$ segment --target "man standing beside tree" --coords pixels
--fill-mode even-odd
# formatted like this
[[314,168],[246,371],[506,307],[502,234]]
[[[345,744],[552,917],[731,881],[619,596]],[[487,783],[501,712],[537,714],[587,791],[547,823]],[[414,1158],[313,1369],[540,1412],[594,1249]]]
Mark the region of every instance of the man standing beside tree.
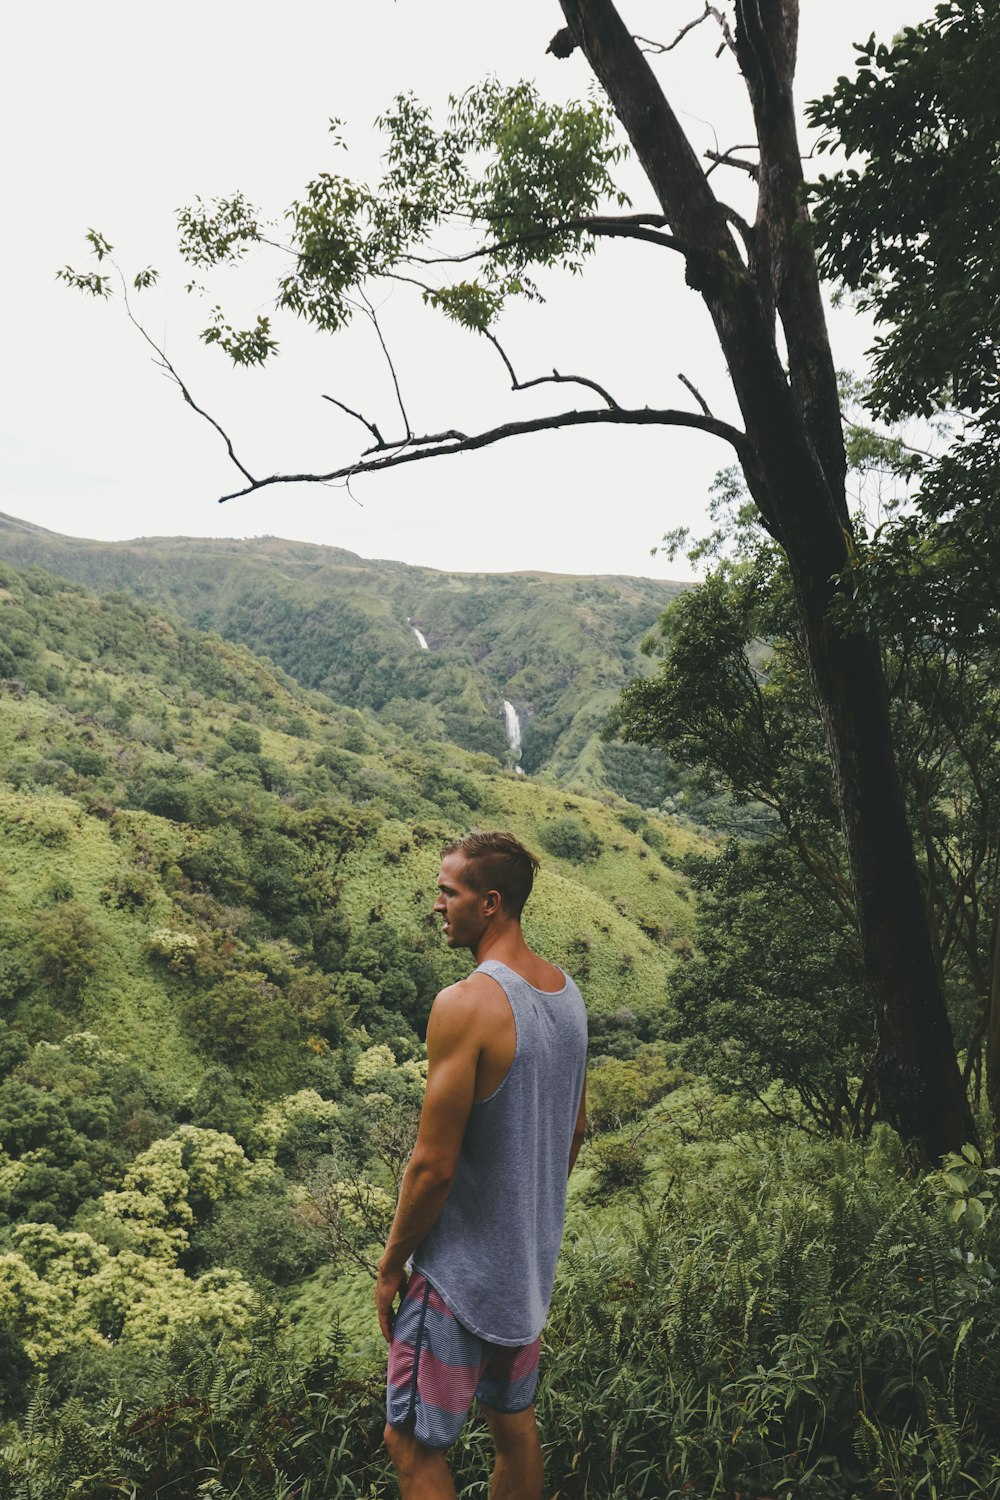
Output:
[[445,846],[434,910],[443,917],[448,946],[471,949],[478,966],[467,979],[440,992],[432,1007],[427,1027],[428,1081],[416,1144],[402,1183],[395,1218],[379,1268],[375,1299],[383,1335],[390,1340],[386,1440],[405,1500],[450,1500],[456,1494],[444,1453],[458,1435],[475,1396],[483,1408],[496,1448],[491,1500],[542,1500],[542,1454],[534,1413],[540,1334],[547,1314],[564,1220],[567,1178],[581,1145],[585,1123],[586,1015],[574,981],[527,947],[519,921],[538,866],[534,857],[507,832],[474,832]]

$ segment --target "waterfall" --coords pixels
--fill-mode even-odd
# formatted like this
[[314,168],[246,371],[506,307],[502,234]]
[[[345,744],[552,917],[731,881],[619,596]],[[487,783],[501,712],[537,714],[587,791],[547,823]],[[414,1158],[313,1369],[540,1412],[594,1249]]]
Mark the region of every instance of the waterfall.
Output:
[[416,638],[421,649],[426,651],[429,650],[428,642],[422,632],[410,621],[410,627]]
[[516,755],[520,755],[521,743],[521,730],[519,718],[516,710],[509,700],[503,699],[503,705],[506,729],[510,748]]
[[[521,757],[521,726],[518,714],[512,703],[504,698],[503,705],[505,724],[509,746],[516,761]],[[524,774],[520,766],[516,764],[515,769],[518,774]]]

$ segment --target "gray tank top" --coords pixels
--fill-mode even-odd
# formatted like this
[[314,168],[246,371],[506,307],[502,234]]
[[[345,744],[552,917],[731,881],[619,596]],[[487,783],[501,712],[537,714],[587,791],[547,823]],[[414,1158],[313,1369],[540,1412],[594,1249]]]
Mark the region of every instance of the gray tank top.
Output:
[[494,1344],[517,1347],[532,1342],[540,1332],[547,1316],[564,1222],[569,1156],[585,1074],[587,1039],[586,1014],[581,994],[571,979],[557,992],[540,991],[504,964],[489,959],[476,969],[499,982],[510,1004],[516,1027],[515,1055],[508,1073],[492,1095],[473,1104],[465,1131],[454,1182],[437,1222],[413,1255],[413,1267],[425,1275],[460,1322],[478,1336]]

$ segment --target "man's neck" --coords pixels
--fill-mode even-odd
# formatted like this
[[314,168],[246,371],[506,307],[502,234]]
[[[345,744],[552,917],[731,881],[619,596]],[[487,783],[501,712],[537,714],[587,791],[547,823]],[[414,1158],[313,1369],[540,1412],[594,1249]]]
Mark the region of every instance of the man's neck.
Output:
[[477,966],[488,959],[501,962],[516,970],[526,962],[536,957],[525,941],[519,921],[510,921],[499,927],[491,926],[483,935],[473,954]]
[[535,953],[525,942],[519,923],[514,922],[499,930],[489,929],[473,953],[478,965],[488,959],[500,962],[541,991],[552,993],[560,990],[565,982],[564,972]]

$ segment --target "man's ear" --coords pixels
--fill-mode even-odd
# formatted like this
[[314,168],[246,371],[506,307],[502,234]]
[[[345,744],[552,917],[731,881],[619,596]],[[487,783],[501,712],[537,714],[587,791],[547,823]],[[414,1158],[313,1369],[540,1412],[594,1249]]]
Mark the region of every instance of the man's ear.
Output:
[[502,899],[499,892],[495,890],[490,890],[485,892],[483,897],[484,905],[484,914],[487,916],[494,916],[499,910],[502,903]]

